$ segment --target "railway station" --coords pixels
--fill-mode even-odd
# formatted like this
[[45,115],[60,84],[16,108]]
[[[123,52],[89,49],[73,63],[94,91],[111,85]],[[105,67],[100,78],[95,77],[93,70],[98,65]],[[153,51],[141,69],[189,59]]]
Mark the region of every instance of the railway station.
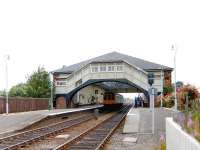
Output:
[[[63,67],[52,72],[54,81],[55,91],[55,96],[54,107],[59,108],[65,108],[72,107],[75,105],[103,104],[107,105],[116,103],[123,103],[122,97],[118,93],[141,93],[142,95],[144,106],[149,107],[149,96],[148,91],[150,87],[148,83],[148,74],[153,72],[154,76],[154,83],[152,86],[157,89],[157,95],[161,94],[163,87],[171,85],[171,73],[173,69],[169,67],[151,62],[141,59],[126,55],[116,52],[112,52],[107,54],[68,66],[63,66]],[[111,106],[114,107],[114,105]]]
[[170,0],[166,1],[154,0],[103,0],[99,1],[91,0],[64,0],[60,1],[50,0],[0,0],[0,150],[200,150],[200,70],[198,65],[200,49],[200,23],[199,19],[200,15],[200,0]]
[[[152,150],[156,147],[161,133],[165,133],[165,117],[175,116],[176,112],[162,108],[158,108],[152,109],[152,95],[149,89],[155,89],[154,96],[162,94],[163,87],[171,85],[171,75],[173,68],[116,52],[112,52],[98,57],[58,69],[51,72],[53,76],[53,93],[54,97],[53,102],[53,110],[42,110],[30,112],[4,114],[0,116],[0,124],[4,124],[0,128],[0,150],[6,150],[13,149],[30,150],[46,149],[57,150],[71,149],[74,150],[101,150],[99,149],[112,150],[130,149],[141,150]],[[128,102],[122,95],[126,93],[139,93],[140,103],[139,108],[135,108],[136,104],[135,98]],[[151,83],[149,79],[154,79]]]

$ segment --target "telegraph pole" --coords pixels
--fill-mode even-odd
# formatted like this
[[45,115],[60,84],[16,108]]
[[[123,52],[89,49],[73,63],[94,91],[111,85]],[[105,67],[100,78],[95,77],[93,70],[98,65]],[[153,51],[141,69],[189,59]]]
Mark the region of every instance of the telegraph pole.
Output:
[[54,81],[53,74],[50,73],[51,87],[51,97],[49,103],[49,109],[52,110],[53,109],[53,105],[54,91]]
[[161,68],[161,108],[163,105],[163,65]]
[[177,109],[177,93],[176,80],[176,58],[177,50],[174,46],[173,44],[171,50],[174,51],[174,88],[175,98],[174,103],[175,101],[175,107],[174,105],[176,111]]
[[9,112],[9,108],[8,95],[8,62],[10,58],[9,54],[8,56],[7,54],[5,57],[5,69],[6,83],[6,114],[10,113]]

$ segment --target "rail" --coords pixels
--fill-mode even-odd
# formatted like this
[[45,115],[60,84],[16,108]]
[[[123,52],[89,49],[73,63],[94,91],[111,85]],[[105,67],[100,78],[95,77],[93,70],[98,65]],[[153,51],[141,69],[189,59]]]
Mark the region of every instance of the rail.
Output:
[[0,139],[0,150],[5,150],[16,149],[22,146],[24,146],[33,142],[37,140],[39,140],[49,136],[52,135],[56,134],[64,130],[82,123],[90,120],[94,118],[94,116],[92,115],[83,115],[85,116],[78,117],[78,118],[65,121],[64,121],[50,125],[32,130],[31,130],[16,134],[6,137]]
[[55,148],[54,150],[59,150],[70,149],[75,150],[84,149],[82,148],[89,150],[98,150],[102,148],[106,142],[114,132],[120,124],[124,119],[130,108],[130,106],[127,106],[123,108],[113,116],[105,120],[101,123],[93,127],[92,127],[86,131],[82,132],[82,133],[71,140]]

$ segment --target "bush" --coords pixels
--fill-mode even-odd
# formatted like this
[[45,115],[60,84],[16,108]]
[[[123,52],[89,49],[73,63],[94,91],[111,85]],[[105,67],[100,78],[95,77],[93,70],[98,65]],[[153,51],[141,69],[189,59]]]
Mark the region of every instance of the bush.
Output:
[[12,87],[9,92],[9,96],[14,97],[27,97],[27,88],[26,84],[21,83],[19,84],[18,84]]
[[173,97],[169,95],[170,96],[165,96],[163,100],[163,107],[165,107],[170,108],[174,106],[174,98]]
[[166,143],[161,143],[158,148],[154,149],[157,150],[166,150]]
[[172,108],[174,105],[174,101],[172,100],[168,101],[163,101],[163,107]]
[[160,150],[166,150],[166,143],[164,143],[160,145]]
[[163,87],[163,93],[164,95],[171,94],[173,91],[173,87],[171,86],[167,86]]
[[180,88],[178,93],[177,94],[179,107],[182,111],[183,110],[186,108],[188,108],[184,106],[187,104],[186,99],[188,99],[188,106],[191,110],[193,101],[199,97],[199,92],[197,88],[193,86],[188,84],[189,85],[185,85],[181,88]]
[[200,100],[194,100],[193,105],[192,103],[192,108],[191,108],[180,113],[176,119],[175,117],[175,120],[184,130],[194,137],[199,141],[200,141]]

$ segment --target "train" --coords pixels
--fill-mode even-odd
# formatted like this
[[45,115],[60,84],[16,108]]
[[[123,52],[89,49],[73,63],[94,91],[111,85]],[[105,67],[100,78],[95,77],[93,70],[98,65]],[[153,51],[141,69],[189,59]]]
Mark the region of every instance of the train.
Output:
[[110,92],[106,92],[105,94],[104,92],[104,96],[103,103],[104,107],[118,108],[122,106],[124,101],[124,97],[122,95]]

